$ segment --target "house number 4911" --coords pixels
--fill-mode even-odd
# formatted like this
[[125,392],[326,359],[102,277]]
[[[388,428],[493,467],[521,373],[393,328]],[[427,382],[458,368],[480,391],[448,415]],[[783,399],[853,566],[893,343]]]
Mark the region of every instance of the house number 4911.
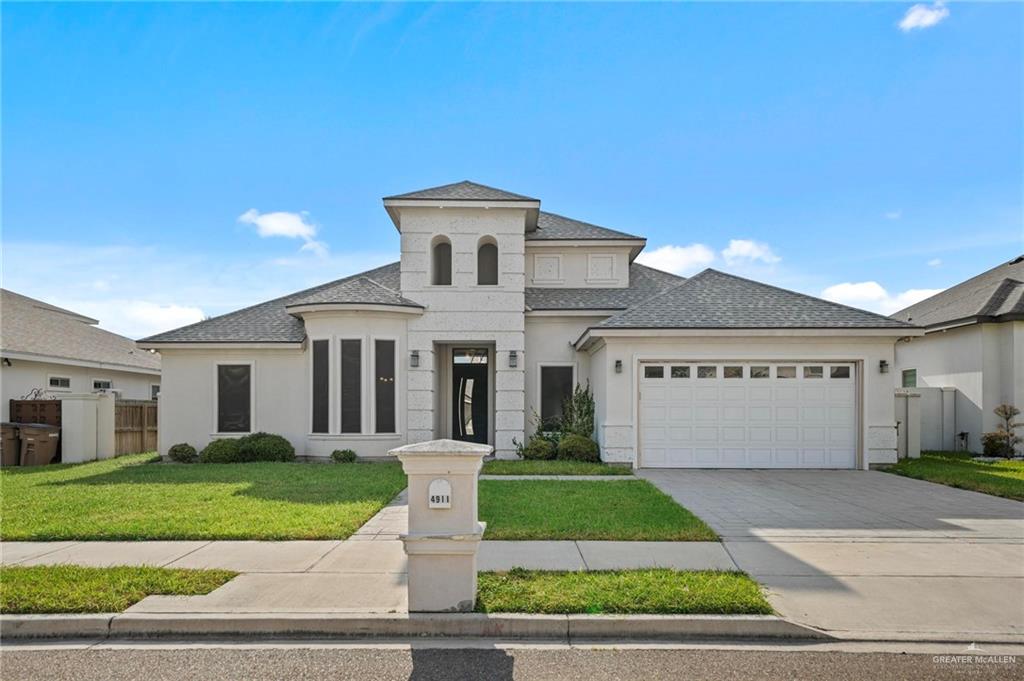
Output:
[[451,487],[450,483],[447,479],[439,478],[431,481],[428,488],[428,509],[451,509]]

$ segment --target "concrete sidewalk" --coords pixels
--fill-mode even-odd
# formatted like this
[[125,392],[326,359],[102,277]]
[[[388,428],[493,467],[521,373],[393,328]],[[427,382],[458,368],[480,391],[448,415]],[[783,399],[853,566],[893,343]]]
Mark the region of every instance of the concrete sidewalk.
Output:
[[[2,542],[0,549],[2,565],[39,565],[72,564],[91,566],[146,565],[174,568],[220,568],[243,573],[230,582],[206,596],[148,596],[126,612],[163,613],[402,613],[407,611],[407,562],[399,535],[407,531],[408,515],[404,492],[346,540],[295,541]],[[738,568],[718,542],[498,541],[483,541],[477,562],[480,570],[506,570],[514,568],[575,571],[661,567],[691,570],[703,569],[734,570]]]

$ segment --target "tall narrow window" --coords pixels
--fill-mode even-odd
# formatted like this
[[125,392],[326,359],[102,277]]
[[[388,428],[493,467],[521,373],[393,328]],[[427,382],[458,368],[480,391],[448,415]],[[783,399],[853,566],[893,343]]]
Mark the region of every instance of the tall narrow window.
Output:
[[498,285],[498,249],[496,244],[488,242],[484,242],[478,247],[477,264],[478,285]]
[[312,362],[312,433],[329,433],[329,340],[314,340],[312,344],[313,351]]
[[362,429],[361,420],[362,405],[361,396],[362,376],[361,341],[357,339],[341,340],[341,433],[360,433]]
[[221,433],[245,433],[251,431],[251,365],[217,365],[217,430]]
[[395,341],[389,340],[376,340],[375,345],[375,433],[396,433],[395,414]]
[[452,248],[450,243],[446,239],[436,242],[432,249],[432,284],[437,285],[451,285],[452,281]]
[[541,407],[541,428],[548,429],[553,429],[561,418],[563,413],[563,403],[567,397],[572,395],[574,376],[574,370],[572,366],[542,366],[540,379]]

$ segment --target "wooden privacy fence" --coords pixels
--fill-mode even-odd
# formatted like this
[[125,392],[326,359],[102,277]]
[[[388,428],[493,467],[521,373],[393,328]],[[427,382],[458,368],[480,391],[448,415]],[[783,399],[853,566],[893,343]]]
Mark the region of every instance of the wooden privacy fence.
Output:
[[157,400],[120,400],[115,403],[115,451],[116,455],[155,451],[158,446],[157,435],[158,431]]
[[23,400],[11,399],[9,403],[10,421],[16,423],[37,423],[61,427],[61,402],[57,399],[43,399]]

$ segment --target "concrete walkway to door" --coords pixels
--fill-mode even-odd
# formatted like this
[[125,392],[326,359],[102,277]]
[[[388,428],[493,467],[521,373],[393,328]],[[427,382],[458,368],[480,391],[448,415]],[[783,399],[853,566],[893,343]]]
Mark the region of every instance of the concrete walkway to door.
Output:
[[1024,639],[1024,503],[873,471],[661,470],[637,472],[711,525],[737,565],[767,588],[771,603],[782,616],[849,638],[882,636],[892,638],[946,635],[967,641],[995,636]]

